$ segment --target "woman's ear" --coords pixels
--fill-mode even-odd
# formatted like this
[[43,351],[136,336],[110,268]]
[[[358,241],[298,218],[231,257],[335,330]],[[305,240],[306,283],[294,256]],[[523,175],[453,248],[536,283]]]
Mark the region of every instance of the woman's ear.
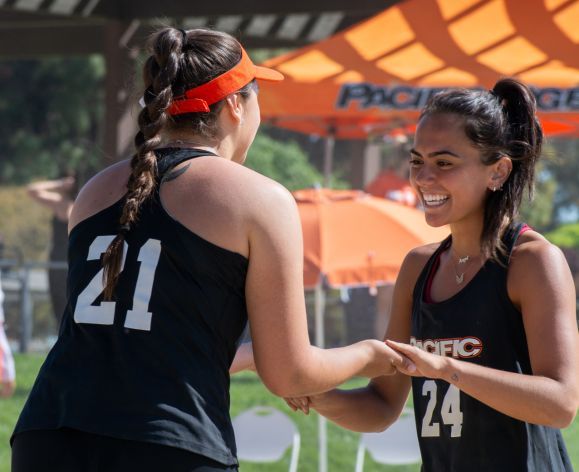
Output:
[[511,158],[505,155],[502,155],[497,162],[495,162],[492,166],[493,169],[490,176],[490,180],[488,186],[492,191],[495,191],[502,188],[503,185],[508,179],[513,167]]
[[243,119],[245,104],[243,99],[239,93],[234,93],[225,98],[225,108],[230,119],[235,123],[239,125],[243,125]]

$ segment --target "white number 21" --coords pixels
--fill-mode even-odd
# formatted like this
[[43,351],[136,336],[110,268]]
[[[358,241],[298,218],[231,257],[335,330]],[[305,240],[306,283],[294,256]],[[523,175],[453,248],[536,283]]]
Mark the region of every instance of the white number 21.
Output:
[[[132,309],[127,311],[124,327],[132,329],[150,331],[152,313],[148,311],[156,268],[159,260],[161,249],[160,240],[150,239],[140,248],[137,259],[140,262],[140,266],[134,295]],[[79,294],[74,314],[75,323],[80,323],[104,325],[112,325],[114,321],[115,308],[116,302],[108,301],[101,301],[99,305],[93,305],[94,301],[99,297],[104,288],[102,282],[103,270],[102,267],[83,291]],[[111,235],[96,237],[89,249],[87,260],[98,260],[115,237]],[[124,268],[128,246],[124,242],[123,259],[121,265],[121,272]]]

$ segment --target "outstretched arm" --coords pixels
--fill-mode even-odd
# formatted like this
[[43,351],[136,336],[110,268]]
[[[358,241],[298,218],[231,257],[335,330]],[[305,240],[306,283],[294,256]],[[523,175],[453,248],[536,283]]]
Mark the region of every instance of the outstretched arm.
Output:
[[[410,389],[410,378],[406,375],[399,373],[392,376],[383,376],[372,379],[367,387],[351,390],[336,389],[319,395],[296,399],[288,399],[288,404],[295,409],[300,409],[307,413],[309,408],[313,408],[319,413],[340,426],[354,431],[367,432],[383,431],[398,418],[405,405]],[[408,255],[404,261],[394,289],[391,318],[385,338],[407,342],[410,337],[410,318],[412,306],[412,292],[417,278],[432,249],[424,248],[419,248]]]
[[69,217],[73,202],[69,195],[75,183],[74,177],[66,177],[61,179],[35,182],[28,185],[27,190],[29,196],[39,203],[53,210],[61,220],[66,221]]
[[307,327],[303,286],[303,254],[301,225],[294,197],[287,190],[277,185],[271,186],[246,207],[253,209],[249,231],[250,254],[246,288],[246,295],[256,368],[265,385],[275,394],[286,397],[307,395],[326,391],[335,387],[355,375],[361,375],[371,378],[396,372],[395,366],[406,361],[402,356],[393,356],[394,351],[378,340],[366,340],[350,346],[326,350],[310,345]]

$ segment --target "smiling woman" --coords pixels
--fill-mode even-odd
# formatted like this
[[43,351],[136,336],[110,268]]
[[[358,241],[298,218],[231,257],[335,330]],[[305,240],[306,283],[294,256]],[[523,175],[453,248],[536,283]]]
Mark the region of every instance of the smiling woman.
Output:
[[410,181],[424,205],[426,221],[433,226],[449,225],[452,234],[442,243],[413,249],[407,256],[395,285],[390,325],[385,336],[388,345],[410,358],[416,365],[414,372],[400,367],[398,375],[373,379],[367,388],[348,393],[337,390],[289,403],[306,409],[310,406],[340,425],[360,432],[386,429],[399,416],[411,385],[424,471],[468,470],[481,471],[572,471],[559,428],[567,427],[574,419],[579,402],[578,332],[575,317],[575,293],[570,270],[560,250],[527,226],[515,220],[525,189],[532,193],[535,164],[541,153],[542,132],[536,117],[535,100],[529,88],[513,79],[502,79],[491,91],[449,90],[433,96],[420,116],[411,157]]

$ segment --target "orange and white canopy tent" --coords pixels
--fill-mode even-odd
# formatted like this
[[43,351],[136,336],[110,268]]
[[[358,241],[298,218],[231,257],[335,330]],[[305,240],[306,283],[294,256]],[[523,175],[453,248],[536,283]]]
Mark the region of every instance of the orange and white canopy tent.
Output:
[[330,135],[341,138],[362,138],[376,134],[388,134],[396,130],[410,132],[420,110],[430,96],[441,88],[454,86],[490,88],[501,76],[515,76],[534,87],[544,128],[548,135],[579,135],[579,0],[406,0],[349,29],[323,41],[265,62],[287,76],[283,83],[261,85],[260,100],[263,120],[275,125],[309,134]]

